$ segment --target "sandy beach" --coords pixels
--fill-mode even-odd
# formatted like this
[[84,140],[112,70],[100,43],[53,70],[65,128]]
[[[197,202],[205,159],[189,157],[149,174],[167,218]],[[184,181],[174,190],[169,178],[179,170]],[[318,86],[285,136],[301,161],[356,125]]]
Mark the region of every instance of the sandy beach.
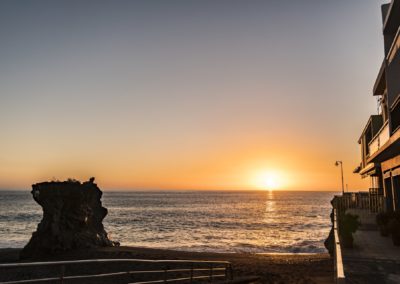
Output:
[[[66,253],[61,256],[40,260],[66,260],[83,259],[106,258],[129,258],[152,259],[182,259],[205,260],[222,260],[231,261],[233,268],[234,277],[250,276],[260,276],[258,283],[332,283],[333,277],[333,266],[328,254],[277,254],[217,253],[191,252],[130,247],[116,247],[112,248],[105,248],[93,250],[83,250]],[[0,263],[18,262],[18,256],[20,249],[0,249]],[[108,264],[96,264],[96,270],[101,271],[117,271],[122,267]],[[6,273],[0,273],[0,281],[5,277],[12,278],[17,274],[21,274],[21,270],[16,269]],[[82,267],[76,267],[68,272],[72,274],[82,272]],[[29,271],[25,269],[24,273],[29,275]],[[35,270],[35,275],[39,272]]]

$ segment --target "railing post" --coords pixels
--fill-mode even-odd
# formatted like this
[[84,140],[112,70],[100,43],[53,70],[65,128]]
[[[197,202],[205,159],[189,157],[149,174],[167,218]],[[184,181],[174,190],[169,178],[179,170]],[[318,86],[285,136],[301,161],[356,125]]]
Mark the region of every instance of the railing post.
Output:
[[63,282],[65,271],[65,266],[63,265],[61,265],[60,276],[60,283],[63,284],[64,280]]
[[190,283],[194,282],[193,281],[193,277],[194,271],[193,272],[194,265],[195,264],[191,263],[190,274]]
[[229,272],[231,282],[233,279],[233,272],[232,265],[233,264],[229,263]]
[[164,283],[167,283],[167,275],[168,271],[168,267],[167,265],[164,269]]
[[213,276],[213,264],[210,264],[210,271],[209,282],[212,282]]

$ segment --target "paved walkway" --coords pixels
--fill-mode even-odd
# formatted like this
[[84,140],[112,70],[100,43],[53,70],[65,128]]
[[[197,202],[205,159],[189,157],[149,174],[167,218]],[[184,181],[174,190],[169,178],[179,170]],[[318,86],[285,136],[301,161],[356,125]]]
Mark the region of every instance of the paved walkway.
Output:
[[370,213],[366,210],[354,209],[350,209],[346,212],[360,216],[361,225],[358,231],[353,235],[354,239],[354,249],[343,249],[343,256],[346,279],[346,283],[361,283],[365,284],[372,283],[400,283],[400,247],[394,246],[390,237],[384,237],[380,236],[375,220],[375,214]]

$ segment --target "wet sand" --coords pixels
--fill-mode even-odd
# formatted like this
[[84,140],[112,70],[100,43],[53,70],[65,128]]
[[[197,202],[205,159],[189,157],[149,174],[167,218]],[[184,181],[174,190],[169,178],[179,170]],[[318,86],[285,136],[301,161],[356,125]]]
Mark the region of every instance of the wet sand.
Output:
[[[82,250],[66,253],[60,256],[39,259],[42,260],[68,260],[83,259],[106,258],[128,258],[151,259],[176,259],[209,260],[219,260],[230,261],[232,264],[234,277],[251,276],[260,276],[258,283],[333,283],[333,264],[328,254],[260,254],[238,253],[224,253],[190,252],[131,247],[115,247],[113,248],[104,248],[92,250]],[[0,249],[0,263],[13,262],[20,262],[18,259],[19,249]],[[115,266],[108,264],[97,264],[95,268],[101,271],[108,271],[121,269],[121,265]],[[18,274],[22,272],[16,268],[6,273],[0,273],[9,277],[13,278],[13,274]],[[82,269],[78,267],[68,271],[72,274],[80,274]]]

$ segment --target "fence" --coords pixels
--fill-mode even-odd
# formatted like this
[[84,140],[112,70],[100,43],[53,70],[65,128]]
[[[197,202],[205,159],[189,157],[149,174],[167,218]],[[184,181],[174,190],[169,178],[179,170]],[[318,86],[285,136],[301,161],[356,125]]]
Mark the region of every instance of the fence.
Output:
[[382,189],[378,188],[370,188],[368,192],[349,192],[345,193],[341,196],[336,196],[334,205],[338,210],[343,211],[351,208],[368,210],[373,213],[384,212],[384,197],[382,191]]
[[[4,264],[0,264],[0,268],[4,274],[3,270],[13,268],[43,267],[57,267],[59,272],[59,276],[33,279],[17,280],[2,282],[0,284],[12,284],[33,283],[46,282],[65,283],[69,280],[80,280],[85,281],[89,279],[99,279],[107,277],[126,276],[129,283],[134,284],[148,284],[159,283],[182,282],[192,283],[196,281],[206,280],[212,282],[217,279],[222,280],[233,280],[233,273],[231,263],[226,261],[207,261],[185,260],[155,260],[133,259],[95,259],[91,260],[60,261],[46,262],[20,263]],[[81,265],[90,263],[94,264],[107,263],[111,263],[154,264],[161,265],[162,269],[148,270],[132,270],[118,272],[86,275],[66,275],[66,269],[68,265]],[[159,279],[131,282],[132,276],[139,275],[150,275],[160,275]],[[179,274],[179,277],[169,277]],[[189,268],[183,268],[182,266],[189,266]],[[174,265],[179,267],[170,268]]]

